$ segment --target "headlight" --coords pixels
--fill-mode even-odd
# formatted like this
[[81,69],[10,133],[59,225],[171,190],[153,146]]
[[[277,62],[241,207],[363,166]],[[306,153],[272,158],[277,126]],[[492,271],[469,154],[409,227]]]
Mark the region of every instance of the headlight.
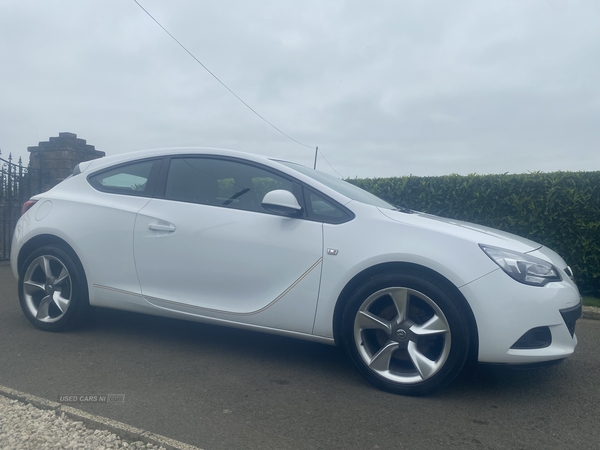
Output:
[[561,281],[561,278],[557,269],[550,263],[541,259],[525,254],[495,247],[487,246],[480,244],[481,249],[505,272],[515,280],[525,284],[536,286],[543,286],[550,282]]
[[572,281],[574,281],[574,275],[570,266],[568,266],[564,269],[565,271],[565,272]]

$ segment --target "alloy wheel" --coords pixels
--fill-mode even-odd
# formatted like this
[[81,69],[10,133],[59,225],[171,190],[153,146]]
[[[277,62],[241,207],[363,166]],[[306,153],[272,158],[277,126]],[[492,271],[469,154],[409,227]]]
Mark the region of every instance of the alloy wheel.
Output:
[[441,370],[448,358],[451,346],[451,335],[448,321],[442,310],[430,297],[413,289],[401,287],[390,287],[378,291],[369,296],[360,306],[355,316],[353,332],[355,345],[362,360],[371,371],[389,381],[402,384],[413,384],[428,380]]
[[38,321],[45,323],[51,323],[56,322],[64,316],[71,304],[72,294],[72,286],[71,277],[66,267],[58,258],[48,255],[43,255],[34,259],[29,265],[23,278],[23,293],[26,307],[31,315]]

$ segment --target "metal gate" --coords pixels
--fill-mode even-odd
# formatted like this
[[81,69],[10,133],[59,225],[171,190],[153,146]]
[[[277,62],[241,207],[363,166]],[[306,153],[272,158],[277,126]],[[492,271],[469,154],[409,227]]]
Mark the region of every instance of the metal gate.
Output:
[[26,167],[22,164],[21,157],[16,164],[12,162],[12,155],[8,155],[8,160],[3,159],[0,152],[0,260],[4,260],[10,258],[10,250],[12,238],[16,223],[20,216],[21,208],[23,203],[28,200],[39,183],[36,176],[34,181],[33,173]]

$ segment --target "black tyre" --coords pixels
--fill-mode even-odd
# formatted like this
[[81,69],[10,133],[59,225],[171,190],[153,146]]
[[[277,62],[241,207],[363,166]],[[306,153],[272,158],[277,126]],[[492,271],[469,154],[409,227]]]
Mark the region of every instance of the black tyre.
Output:
[[424,395],[441,388],[453,380],[465,364],[469,347],[469,332],[466,317],[459,302],[434,281],[418,274],[381,273],[370,278],[351,295],[345,308],[342,319],[342,330],[344,346],[363,376],[377,387],[390,392],[406,395]]
[[20,305],[27,319],[37,328],[48,331],[60,331],[68,329],[80,323],[89,312],[89,305],[87,283],[82,266],[75,254],[69,248],[57,245],[47,245],[33,252],[27,259],[20,272],[18,287]]

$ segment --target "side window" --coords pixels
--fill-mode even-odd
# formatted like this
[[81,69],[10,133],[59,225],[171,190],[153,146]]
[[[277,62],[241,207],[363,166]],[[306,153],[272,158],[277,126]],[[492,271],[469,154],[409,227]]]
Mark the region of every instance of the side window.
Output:
[[299,187],[294,188],[294,183],[276,174],[259,167],[231,160],[201,157],[181,157],[171,159],[166,184],[165,195],[167,199],[259,212],[268,212],[261,205],[262,199],[266,193],[276,189],[284,189],[292,192],[299,191]]
[[157,161],[147,161],[137,162],[119,166],[113,169],[106,170],[91,176],[89,179],[90,184],[97,189],[105,192],[145,196],[151,195],[149,181],[152,169]]
[[305,197],[307,202],[308,214],[310,219],[331,223],[344,223],[352,218],[342,209],[331,201],[320,195],[311,191],[305,189]]
[[258,197],[261,201],[268,192],[281,189],[285,190],[292,191],[291,183],[286,180],[278,179],[271,176],[261,176],[252,178],[252,184],[255,190]]

